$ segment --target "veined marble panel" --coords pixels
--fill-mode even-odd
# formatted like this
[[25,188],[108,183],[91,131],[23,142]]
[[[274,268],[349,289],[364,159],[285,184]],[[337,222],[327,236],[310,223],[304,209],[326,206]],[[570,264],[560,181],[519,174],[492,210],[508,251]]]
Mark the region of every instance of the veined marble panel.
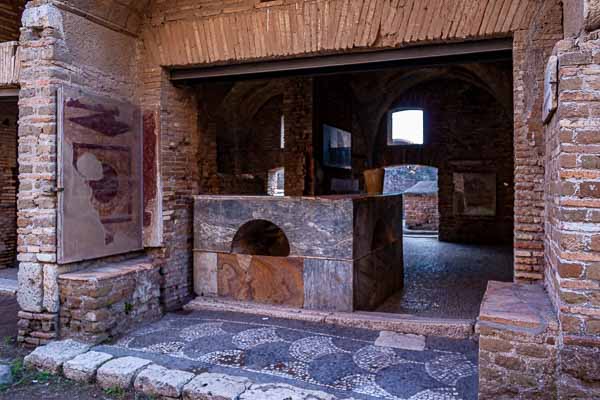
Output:
[[353,227],[353,202],[351,198],[332,199],[320,198],[252,196],[196,196],[195,201],[195,250],[225,253],[231,252],[233,238],[240,227],[251,220],[265,220],[273,223],[283,230],[290,244],[290,256],[295,257],[318,257],[338,259],[352,259]]
[[217,257],[218,271],[218,292],[219,296],[227,297],[242,301],[251,301],[296,307],[303,307],[304,300],[303,260],[299,258],[258,256],[219,253]]
[[353,311],[353,262],[349,261],[314,259],[304,259],[304,280],[305,298],[304,307],[308,309],[339,311]]
[[355,310],[362,310],[367,311],[376,309],[380,305],[388,298],[403,287],[403,278],[404,274],[403,261],[403,252],[402,241],[400,240],[377,250],[362,258],[354,262],[354,304]]

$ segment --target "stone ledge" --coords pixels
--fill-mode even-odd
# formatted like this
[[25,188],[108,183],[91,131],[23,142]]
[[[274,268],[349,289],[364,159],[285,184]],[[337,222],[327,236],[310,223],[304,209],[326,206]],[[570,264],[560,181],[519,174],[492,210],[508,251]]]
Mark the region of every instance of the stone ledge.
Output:
[[271,317],[330,324],[340,326],[356,328],[361,328],[380,331],[390,331],[400,333],[444,337],[455,339],[464,339],[471,338],[474,334],[474,324],[472,320],[443,319],[422,317],[403,314],[393,314],[373,312],[332,312],[292,308],[288,307],[236,301],[220,298],[198,297],[183,307],[186,310],[197,310],[237,312]]
[[[133,389],[148,396],[169,399],[202,400],[272,399],[315,400],[336,400],[334,396],[321,391],[310,390],[282,383],[256,383],[247,378],[225,374],[207,373],[196,374],[189,372],[160,366],[149,360],[131,356],[115,358],[107,354],[89,350],[90,346],[71,340],[65,340],[40,347],[36,350],[38,357],[26,357],[28,367],[57,374],[63,373],[62,365],[71,370],[76,370],[74,375],[65,369],[64,374],[66,378],[74,377],[79,381],[95,382],[104,388],[114,388]],[[39,357],[41,353],[45,357]]]
[[481,400],[507,398],[556,399],[557,344],[558,322],[549,298],[542,286],[497,282],[489,282],[482,304],[476,331],[479,335],[479,396]]
[[86,269],[82,271],[66,273],[59,276],[59,280],[78,281],[104,281],[119,278],[127,275],[159,268],[158,266],[153,265],[151,261],[146,258],[136,258],[136,259],[110,263],[90,269]]
[[536,285],[518,284],[507,282],[490,281],[481,305],[478,326],[485,323],[497,324],[497,329],[526,328],[540,333],[545,331],[558,332],[558,321],[550,299],[542,286]]

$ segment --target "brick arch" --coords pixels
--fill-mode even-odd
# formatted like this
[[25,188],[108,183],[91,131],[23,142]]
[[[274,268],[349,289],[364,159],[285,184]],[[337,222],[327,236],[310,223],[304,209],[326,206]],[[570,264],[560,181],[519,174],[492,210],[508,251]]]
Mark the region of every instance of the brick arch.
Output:
[[78,14],[109,26],[114,29],[136,36],[147,19],[147,12],[153,4],[154,0],[63,0],[62,4],[58,7],[66,8]]
[[11,41],[18,41],[19,39],[21,22],[21,16],[25,7],[27,0],[9,0],[7,1],[0,2],[0,21],[2,21],[0,28],[0,42]]
[[[370,151],[374,165],[384,165],[389,161],[380,155],[379,151],[387,141],[387,114],[389,110],[398,107],[409,107],[426,108],[428,99],[432,96],[430,92],[418,93],[419,87],[429,86],[438,81],[438,87],[443,87],[447,84],[452,82],[464,84],[466,88],[476,91],[490,99],[490,106],[502,111],[503,115],[508,119],[512,119],[512,110],[505,108],[495,95],[494,91],[475,79],[467,79],[468,75],[447,72],[443,70],[422,73],[418,71],[399,77],[397,81],[388,85],[389,89],[387,95],[382,98],[377,107],[374,129],[375,135],[371,142],[372,146]],[[443,155],[432,153],[419,153],[418,158],[407,160],[389,160],[394,164],[424,164],[439,167],[441,162],[439,158]],[[426,130],[430,123],[426,121]]]

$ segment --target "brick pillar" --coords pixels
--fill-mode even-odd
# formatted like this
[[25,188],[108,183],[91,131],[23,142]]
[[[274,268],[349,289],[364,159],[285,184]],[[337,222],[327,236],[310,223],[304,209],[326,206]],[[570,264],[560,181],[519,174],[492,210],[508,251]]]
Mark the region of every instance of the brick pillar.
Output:
[[546,127],[545,131],[547,160],[546,183],[546,249],[545,254],[547,265],[546,282],[558,312],[561,330],[559,340],[559,398],[600,398],[600,165],[600,106],[598,102],[600,98],[600,31],[588,37],[562,41],[555,48],[559,66],[558,107],[555,115]]
[[528,282],[541,281],[544,277],[544,160],[542,113],[544,66],[556,42],[562,38],[562,7],[559,0],[543,1],[529,27],[515,32],[513,45],[514,83],[514,152],[515,156],[514,251],[515,282]]
[[18,240],[19,282],[18,301],[20,306],[18,342],[35,347],[57,337],[58,307],[58,298],[56,254],[56,218],[57,198],[55,189],[57,176],[56,171],[57,138],[56,131],[56,88],[61,76],[61,68],[55,64],[57,55],[65,45],[62,33],[62,15],[53,5],[43,4],[39,6],[29,5],[23,16],[23,26],[20,42],[22,58],[21,87],[19,101],[19,123],[18,136],[19,145]]
[[314,169],[312,156],[313,152],[313,82],[312,78],[292,78],[284,93],[283,108],[286,130],[284,160],[285,174],[285,195],[290,196],[314,195],[314,181],[313,177]]

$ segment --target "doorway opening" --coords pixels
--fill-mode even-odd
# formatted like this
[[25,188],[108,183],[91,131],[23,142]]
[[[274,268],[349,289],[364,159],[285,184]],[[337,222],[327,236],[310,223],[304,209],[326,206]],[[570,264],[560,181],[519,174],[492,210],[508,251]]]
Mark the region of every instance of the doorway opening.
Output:
[[0,278],[7,278],[16,274],[17,260],[17,195],[18,179],[17,146],[18,106],[16,97],[0,97],[0,146],[1,150],[0,155]]
[[[268,214],[264,207],[284,208],[296,218],[293,198],[303,196],[326,199],[364,201],[371,205],[354,214],[354,262],[353,282],[362,282],[365,287],[385,287],[385,292],[373,294],[378,303],[361,310],[355,293],[354,310],[443,319],[475,320],[488,280],[511,281],[513,275],[514,171],[512,92],[512,59],[507,55],[493,61],[457,61],[430,65],[388,64],[379,68],[237,77],[188,81],[198,92],[201,134],[217,152],[201,161],[218,172],[216,178],[203,181],[201,192],[221,195],[286,196],[285,203],[262,203],[256,215]],[[277,244],[275,231],[264,225],[244,227],[239,243],[250,243],[249,238],[263,237]],[[382,179],[378,198],[403,196],[402,201],[370,203],[365,176],[373,180]],[[401,269],[404,275],[403,283],[388,293],[389,285],[368,285],[364,283],[395,275]],[[236,253],[273,255],[261,241],[261,252],[238,249]],[[324,222],[341,216],[332,214],[319,216]],[[384,229],[379,228],[397,220],[402,225]],[[381,256],[388,247],[394,247],[394,255]],[[362,262],[360,256],[371,255],[370,262]],[[402,242],[402,249],[395,248],[397,242]]]

